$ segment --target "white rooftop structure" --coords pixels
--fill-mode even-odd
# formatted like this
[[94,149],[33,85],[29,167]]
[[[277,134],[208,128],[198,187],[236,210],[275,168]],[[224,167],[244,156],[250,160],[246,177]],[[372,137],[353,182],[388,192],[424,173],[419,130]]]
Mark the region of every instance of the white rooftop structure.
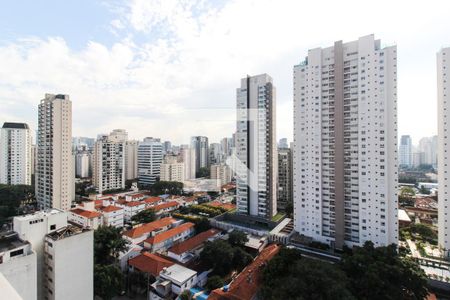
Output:
[[187,281],[189,279],[197,274],[197,272],[183,266],[181,265],[175,264],[167,268],[164,268],[160,273],[160,277],[169,280],[173,283],[180,285]]

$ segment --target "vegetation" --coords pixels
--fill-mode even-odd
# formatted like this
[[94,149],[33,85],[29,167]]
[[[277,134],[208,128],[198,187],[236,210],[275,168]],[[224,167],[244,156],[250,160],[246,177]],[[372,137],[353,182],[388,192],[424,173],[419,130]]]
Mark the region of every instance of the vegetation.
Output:
[[293,212],[293,205],[292,201],[290,201],[286,204],[285,208],[285,212],[288,216],[292,216]]
[[152,209],[147,209],[141,211],[135,215],[131,217],[131,221],[135,224],[142,224],[151,222],[156,220],[156,215],[154,210]]
[[375,248],[372,242],[366,242],[363,247],[355,247],[352,252],[343,255],[341,263],[337,264],[302,257],[297,250],[284,248],[269,262],[262,275],[262,283],[261,295],[263,299],[365,299],[369,300],[382,299],[424,299],[428,293],[426,275],[416,262],[411,259],[399,255],[395,245]]
[[75,191],[76,195],[83,197],[87,197],[90,194],[96,193],[96,189],[95,188],[90,181],[82,181],[84,182],[79,182],[75,184]]
[[114,263],[118,257],[119,253],[125,251],[129,242],[124,239],[121,234],[121,230],[118,228],[110,226],[100,226],[94,233],[94,260],[96,264],[110,264]]
[[435,231],[431,226],[423,224],[417,224],[413,223],[407,227],[401,228],[400,231],[400,239],[403,240],[410,239],[416,241],[427,242],[433,245],[437,245],[437,241],[438,237],[436,232]]
[[330,299],[355,299],[349,289],[349,282],[345,274],[336,266],[326,262],[306,258],[302,258],[298,250],[283,248],[268,264],[262,274],[262,281],[261,298],[266,300],[287,299],[297,299],[301,300],[312,299],[321,299],[325,300]]
[[183,300],[189,300],[191,299],[191,295],[189,291],[190,290],[186,290],[182,292],[179,296],[180,299]]
[[212,242],[207,242],[203,250],[200,255],[200,258],[207,268],[212,268],[215,275],[223,276],[230,273],[233,270],[241,270],[253,259],[252,256],[240,248],[238,247],[234,247],[224,240],[219,239]]
[[33,207],[35,206],[34,187],[30,185],[10,185],[0,184],[0,225],[4,224],[8,219],[12,217],[24,213],[23,205],[29,205]]
[[411,187],[402,187],[402,188],[398,197],[400,206],[414,206],[414,200],[415,192],[413,188]]
[[183,186],[184,186],[182,182],[170,181],[158,181],[150,187],[150,188],[152,195],[156,196],[164,194],[179,195],[181,195],[183,191]]
[[233,230],[229,235],[228,242],[233,246],[244,247],[248,240],[247,234],[239,230]]
[[223,210],[223,209],[215,207],[208,206],[204,204],[200,204],[202,205],[193,205],[189,206],[189,211],[196,214],[203,214],[208,216],[209,217],[214,217],[224,213]]
[[218,288],[222,287],[224,285],[224,281],[223,280],[220,276],[216,275],[213,276],[209,277],[208,278],[205,287],[205,288],[207,291],[211,291]]
[[196,178],[208,178],[210,175],[210,169],[206,167],[203,167],[199,169],[196,173]]
[[105,300],[110,300],[115,296],[121,293],[124,289],[124,278],[122,273],[119,267],[115,265],[104,265],[96,264],[94,267],[94,290],[95,294]]
[[422,185],[420,188],[420,193],[425,195],[429,195],[431,192],[429,191],[431,190],[426,188]]
[[195,229],[197,233],[203,232],[210,229],[211,227],[210,223],[208,219],[209,218],[180,214],[182,213],[174,213],[173,212],[172,217],[185,220],[186,221],[191,222],[195,224]]

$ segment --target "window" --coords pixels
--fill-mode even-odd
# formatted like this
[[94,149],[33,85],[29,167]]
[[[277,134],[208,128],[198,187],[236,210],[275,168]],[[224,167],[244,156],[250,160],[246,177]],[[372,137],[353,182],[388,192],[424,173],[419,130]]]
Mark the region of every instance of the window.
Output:
[[50,226],[50,230],[55,230],[56,228],[56,224],[54,224]]
[[20,255],[24,253],[24,249],[18,249],[20,250],[11,251],[10,253],[10,257],[12,257]]

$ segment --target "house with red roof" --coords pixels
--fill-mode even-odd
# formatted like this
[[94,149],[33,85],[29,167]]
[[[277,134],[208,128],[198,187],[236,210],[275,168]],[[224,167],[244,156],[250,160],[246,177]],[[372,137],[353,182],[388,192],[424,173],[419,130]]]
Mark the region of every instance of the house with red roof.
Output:
[[139,255],[128,260],[129,271],[138,271],[149,274],[155,278],[157,278],[162,270],[171,266],[175,263],[159,255],[148,252],[144,252]]
[[220,235],[220,231],[216,229],[210,229],[194,236],[182,242],[176,244],[170,248],[168,250],[167,256],[176,260],[182,263],[186,263],[193,259],[193,258],[198,256],[202,250],[205,242],[207,241],[211,241],[215,239]]
[[99,226],[103,224],[103,216],[100,212],[81,209],[82,208],[74,208],[76,209],[71,209],[68,213],[68,221],[79,225],[83,227],[83,228],[94,229],[94,230],[98,228]]
[[145,204],[147,209],[148,208],[153,207],[162,203],[163,202],[162,198],[158,197],[148,197],[143,200],[142,200]]
[[187,222],[161,233],[155,235],[144,240],[144,248],[148,249],[154,252],[158,251],[162,251],[166,250],[171,247],[175,244],[183,241],[192,236],[194,232],[194,223]]
[[145,209],[145,203],[144,203],[140,201],[130,201],[128,202],[126,201],[122,203],[116,202],[119,204],[116,204],[124,209],[124,221],[126,222],[130,222],[132,217]]
[[170,217],[166,217],[152,222],[137,226],[123,233],[123,237],[135,245],[141,243],[146,239],[150,237],[163,232],[164,232],[180,223],[176,220]]
[[99,210],[102,212],[103,216],[103,224],[106,226],[111,226],[121,228],[124,226],[124,209],[120,207],[113,205],[109,205],[107,206],[101,207]]
[[179,208],[180,204],[176,201],[171,201],[167,202],[151,207],[155,212],[157,214],[161,214],[170,212]]

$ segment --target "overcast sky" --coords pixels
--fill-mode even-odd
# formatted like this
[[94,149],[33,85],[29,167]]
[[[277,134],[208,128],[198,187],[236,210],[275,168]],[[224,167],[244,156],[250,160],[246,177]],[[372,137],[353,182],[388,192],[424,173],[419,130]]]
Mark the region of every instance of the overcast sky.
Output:
[[386,45],[398,45],[398,116],[399,134],[411,134],[415,145],[421,137],[436,134],[436,53],[441,47],[450,46],[450,1],[268,1],[263,0],[215,1],[130,0],[118,1],[68,0],[24,1],[3,1],[0,7],[0,121],[27,122],[34,130],[37,125],[37,105],[47,92],[69,94],[73,103],[73,135],[94,137],[100,133],[106,133],[116,128],[126,128],[131,138],[141,139],[146,136],[159,137],[177,144],[186,143],[191,135],[207,135],[213,142],[230,135],[235,130],[235,93],[242,77],[264,73],[271,75],[277,88],[277,138],[286,137],[292,141],[292,66],[302,61],[310,48],[331,46],[335,40],[350,41],[372,33]]

